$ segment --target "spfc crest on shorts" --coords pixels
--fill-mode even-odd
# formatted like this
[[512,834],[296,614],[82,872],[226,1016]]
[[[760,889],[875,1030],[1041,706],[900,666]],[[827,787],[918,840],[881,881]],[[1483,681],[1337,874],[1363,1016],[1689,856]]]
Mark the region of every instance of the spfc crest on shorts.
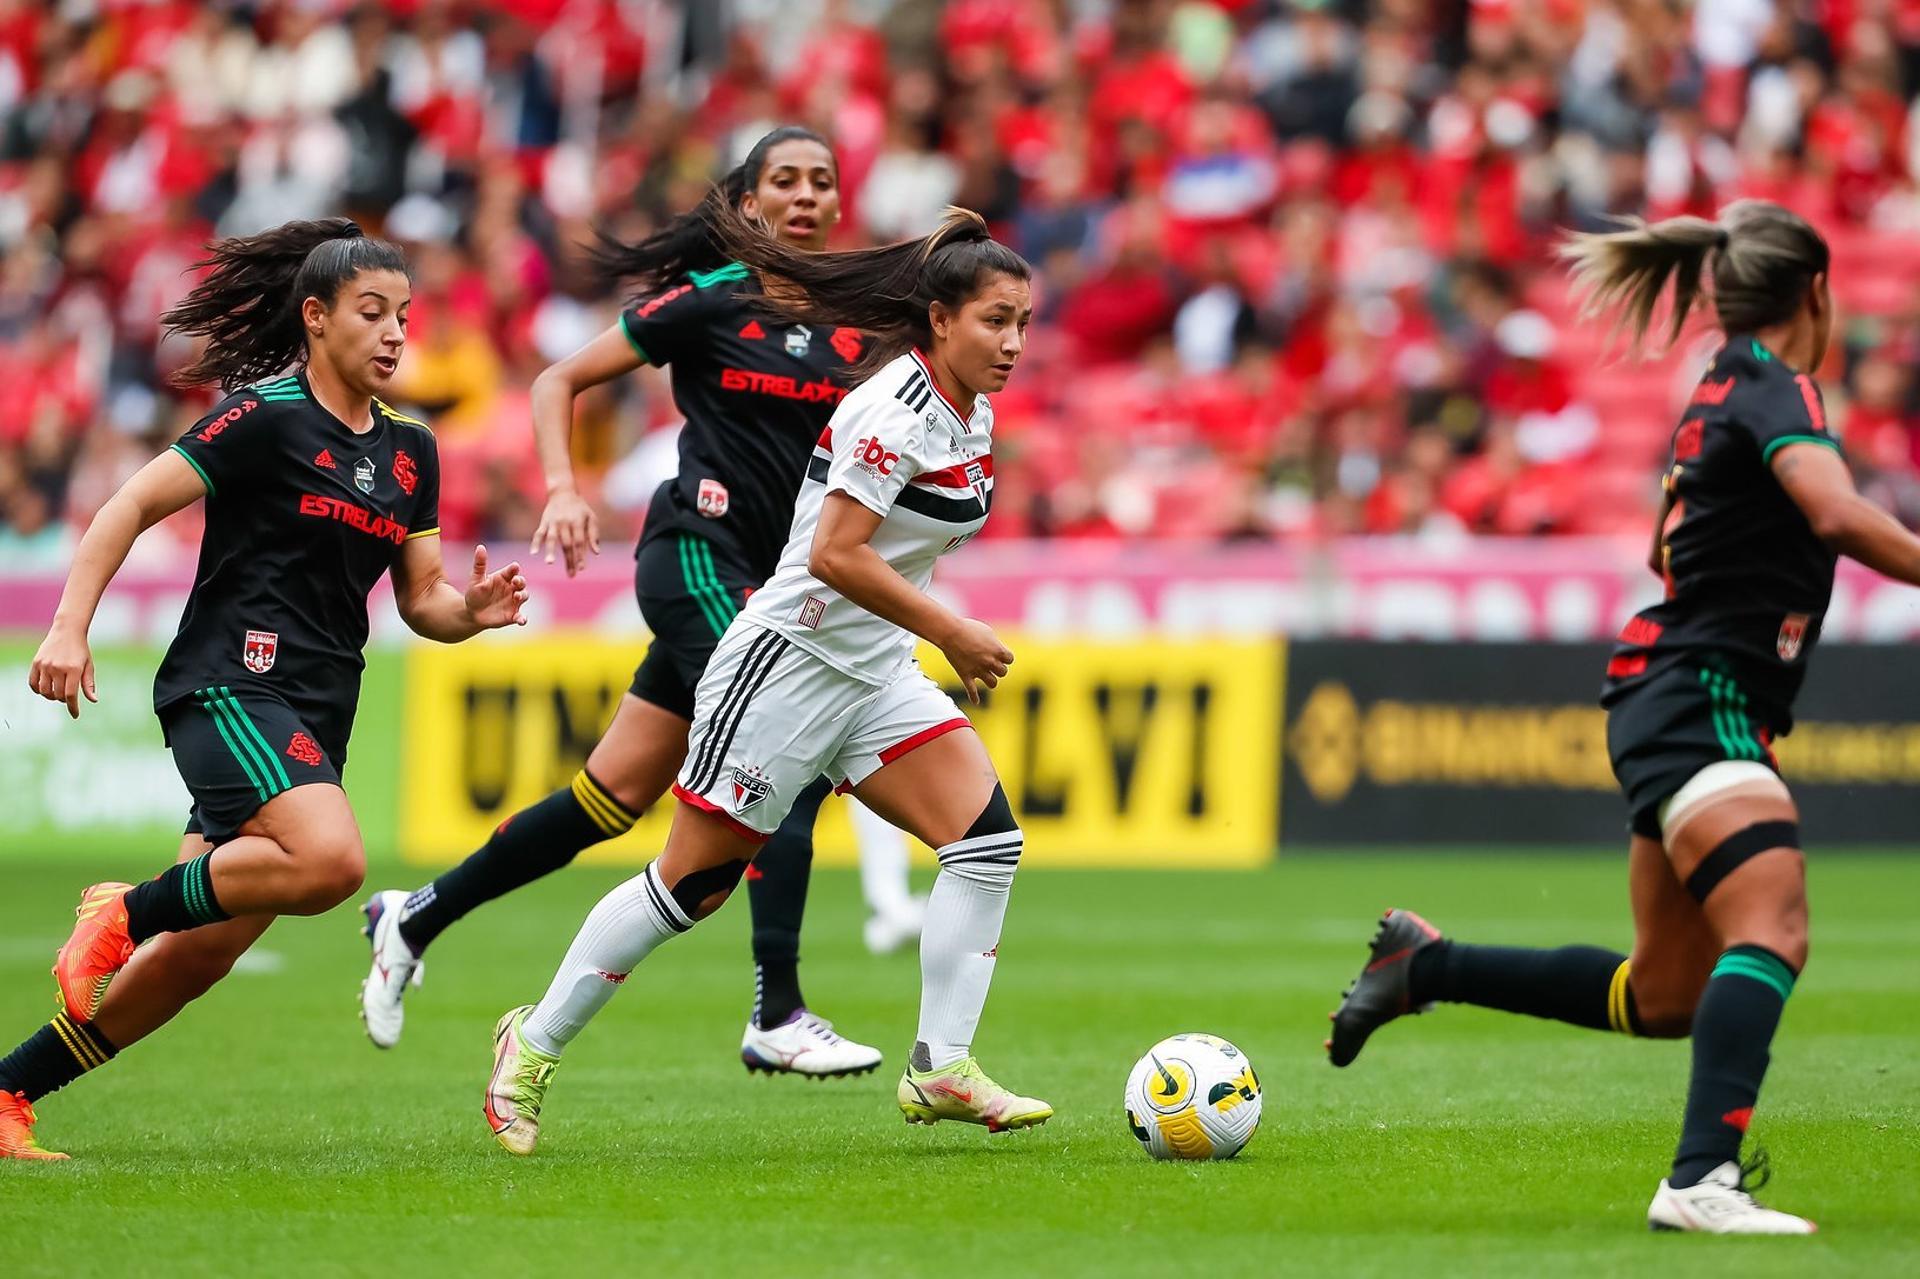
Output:
[[247,630],[243,652],[243,663],[246,669],[256,674],[264,674],[272,669],[276,661],[278,637],[277,633],[253,630]]
[[375,465],[371,459],[363,457],[354,464],[354,482],[357,488],[364,493],[371,495],[375,484]]
[[734,802],[733,806],[735,813],[743,813],[763,800],[771,793],[771,784],[757,768],[735,766],[731,771],[731,784]]
[[1776,638],[1776,653],[1783,662],[1793,662],[1801,654],[1810,615],[1801,613],[1794,613],[1786,616]]

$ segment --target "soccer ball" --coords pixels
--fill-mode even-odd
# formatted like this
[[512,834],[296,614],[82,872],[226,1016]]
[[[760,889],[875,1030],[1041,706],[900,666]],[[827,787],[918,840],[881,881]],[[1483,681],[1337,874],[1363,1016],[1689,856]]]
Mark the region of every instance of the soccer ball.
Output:
[[1262,1105],[1259,1080],[1249,1060],[1234,1045],[1217,1036],[1200,1033],[1177,1034],[1156,1044],[1133,1068],[1126,1087],[1125,1104],[1129,1129],[1148,1154],[1159,1159],[1224,1159],[1233,1157],[1250,1141],[1258,1126]]

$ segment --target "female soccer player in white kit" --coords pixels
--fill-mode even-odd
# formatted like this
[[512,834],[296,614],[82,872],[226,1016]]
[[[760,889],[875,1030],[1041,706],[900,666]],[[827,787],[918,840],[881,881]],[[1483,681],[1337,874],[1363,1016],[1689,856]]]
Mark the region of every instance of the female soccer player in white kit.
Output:
[[988,756],[966,719],[914,660],[914,636],[939,646],[973,699],[1005,674],[1013,656],[985,623],[956,616],[926,593],[936,559],[969,541],[985,523],[993,491],[989,393],[1003,388],[1022,350],[1031,309],[1029,265],[991,237],[978,215],[956,209],[924,240],[847,253],[801,254],[735,218],[727,229],[732,254],[762,275],[768,307],[798,323],[857,327],[874,338],[854,375],[870,375],[839,405],[814,451],[779,568],[731,624],[701,678],[673,824],[661,857],[594,907],[539,1005],[516,1007],[500,1018],[484,1111],[498,1142],[515,1155],[532,1153],[545,1094],[563,1050],[653,948],[718,909],[806,784],[825,773],[883,817],[937,849],[941,869],[929,900],[921,944],[923,988],[918,1034],[896,1095],[908,1123],[958,1119],[996,1131],[1034,1126],[1051,1117],[1051,1106],[1000,1087],[975,1063],[970,1046],[992,977],[1006,904],[1024,840]]

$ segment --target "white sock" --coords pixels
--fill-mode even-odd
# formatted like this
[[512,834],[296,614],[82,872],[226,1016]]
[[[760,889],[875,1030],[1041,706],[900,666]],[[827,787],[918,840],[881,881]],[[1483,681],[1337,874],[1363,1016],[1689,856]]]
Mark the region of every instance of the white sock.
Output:
[[929,898],[921,939],[922,997],[917,1039],[911,1064],[921,1070],[944,1068],[970,1056],[972,1041],[991,982],[1011,884],[1023,845],[1023,835],[1018,829],[962,840],[938,849],[941,868]]
[[850,815],[858,843],[863,896],[870,912],[877,915],[903,914],[910,906],[909,852],[906,835],[856,800],[849,799]]
[[657,860],[643,872],[613,889],[596,904],[573,941],[546,994],[524,1021],[521,1034],[535,1048],[556,1057],[599,1011],[637,965],[662,942],[690,928],[694,922],[683,913],[660,879]]

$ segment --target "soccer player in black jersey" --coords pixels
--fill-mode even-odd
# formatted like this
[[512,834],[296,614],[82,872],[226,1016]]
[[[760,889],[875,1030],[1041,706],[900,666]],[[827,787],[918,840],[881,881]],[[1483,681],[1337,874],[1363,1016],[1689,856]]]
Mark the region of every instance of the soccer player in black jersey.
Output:
[[33,1142],[31,1104],[155,1030],[219,980],[278,915],[321,914],[359,890],[365,862],[355,817],[341,785],[368,630],[367,596],[381,575],[391,572],[397,609],[416,633],[445,643],[524,620],[525,583],[516,564],[489,574],[481,547],[464,590],[445,579],[438,533],[438,460],[432,433],[374,398],[391,380],[404,347],[411,286],[402,253],[343,219],[301,222],[212,245],[208,276],[162,321],[172,330],[207,339],[203,353],[175,381],[237,388],[105,503],[80,543],[53,625],[31,664],[31,688],[78,716],[80,699],[97,700],[87,630],[103,594],[140,532],[203,497],[207,518],[194,585],[155,682],[155,709],[193,803],[177,864],[146,884],[95,884],[82,895],[78,924],[55,964],[63,1011],[0,1062],[0,1157],[61,1158]]
[[[362,988],[362,1016],[374,1044],[390,1048],[403,1032],[403,996],[433,938],[469,911],[569,863],[582,849],[624,833],[669,788],[684,757],[697,682],[727,625],[779,561],[812,449],[847,388],[841,377],[863,348],[857,331],[782,323],[756,303],[761,284],[720,247],[717,212],[731,205],[797,249],[822,250],[840,211],[837,161],[824,139],[803,127],[783,127],[765,135],[702,205],[636,246],[603,241],[596,256],[608,278],[642,281],[647,289],[604,334],[539,375],[531,392],[534,427],[550,497],[532,546],[574,573],[599,549],[595,513],[575,489],[569,445],[573,400],[581,391],[649,364],[671,368],[674,400],[685,416],[678,474],[655,493],[636,552],[636,592],[654,639],[604,735],[569,785],[508,818],[476,853],[416,893],[381,892],[366,905],[374,966]],[[868,1072],[879,1065],[880,1051],[846,1039],[806,1008],[798,980],[798,940],[812,853],[811,828],[828,788],[822,780],[757,857],[750,887],[757,982],[741,1053],[749,1068],[824,1076]]]
[[1647,1212],[1651,1228],[1730,1234],[1808,1234],[1812,1222],[1758,1205],[1751,1197],[1764,1156],[1742,1164],[1740,1153],[1784,1006],[1808,955],[1808,921],[1798,815],[1770,746],[1792,728],[1792,710],[1831,595],[1836,557],[1842,553],[1903,582],[1920,584],[1920,540],[1856,491],[1813,378],[1826,353],[1832,320],[1826,243],[1804,220],[1772,202],[1737,201],[1714,222],[1684,217],[1571,239],[1564,251],[1594,308],[1620,307],[1638,343],[1672,280],[1672,338],[1706,297],[1726,338],[1676,427],[1650,565],[1667,583],[1667,597],[1627,623],[1606,670],[1609,754],[1631,813],[1629,884],[1636,936],[1632,957],[1588,945],[1540,951],[1453,942],[1411,911],[1388,911],[1372,944],[1370,960],[1333,1017],[1332,1064],[1347,1066],[1381,1024],[1439,1001],[1468,1003],[1632,1035],[1692,1039],[1692,1076],[1677,1153]]

